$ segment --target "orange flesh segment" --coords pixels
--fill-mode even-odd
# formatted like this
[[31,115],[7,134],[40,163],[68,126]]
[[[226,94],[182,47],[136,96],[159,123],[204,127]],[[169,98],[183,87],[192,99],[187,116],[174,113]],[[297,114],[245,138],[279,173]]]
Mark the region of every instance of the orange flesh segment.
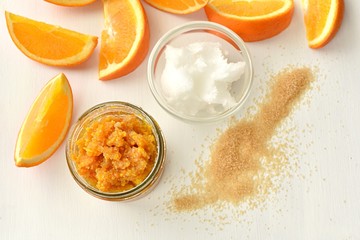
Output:
[[105,26],[102,32],[101,41],[99,68],[99,79],[104,80],[109,80],[121,77],[128,74],[136,69],[146,57],[149,47],[149,28],[146,15],[142,6],[140,0],[103,0],[104,8]]
[[234,1],[230,0],[210,0],[206,6],[204,7],[208,20],[214,22],[221,24],[229,28],[239,35],[244,41],[250,42],[263,40],[274,36],[280,33],[288,27],[292,19],[294,4],[293,0],[238,0]]
[[312,11],[308,11],[306,14],[305,23],[306,26],[310,26],[312,27],[308,28],[307,33],[308,39],[313,39],[317,37],[318,33],[320,33],[324,28],[326,24],[327,20],[327,14],[318,14],[321,12],[329,12],[330,8],[330,1],[309,0],[309,4],[313,9]]
[[[105,18],[109,22],[105,21],[105,28],[102,34],[101,39],[102,43],[106,43],[106,47],[102,47],[101,50],[102,54],[100,56],[100,69],[106,69],[110,63],[119,63],[123,61],[128,55],[131,49],[136,37],[136,29],[129,27],[123,27],[126,26],[137,26],[137,20],[134,12],[127,10],[132,8],[130,1],[112,1],[111,7],[104,6],[105,14]],[[118,44],[117,38],[113,37],[116,35],[121,37],[121,44]],[[126,18],[120,13],[125,12],[127,13]],[[104,4],[105,4],[111,1],[105,1]]]
[[320,48],[324,46],[331,41],[331,39],[335,36],[341,25],[343,17],[344,11],[344,0],[302,0],[303,11],[304,15],[304,21],[306,29],[306,33],[309,47],[314,48]]
[[62,103],[60,104],[55,104],[51,106],[43,117],[43,119],[39,119],[39,122],[36,122],[34,127],[30,130],[36,131],[36,134],[31,134],[29,141],[27,145],[22,154],[23,158],[30,158],[37,155],[41,154],[54,144],[57,140],[62,131],[66,121],[67,115],[63,113],[63,109],[69,109],[69,103],[68,98],[65,93],[62,92],[53,98],[54,103]]
[[212,2],[213,6],[217,8],[219,11],[226,12],[226,13],[243,17],[253,17],[266,15],[274,12],[280,9],[284,6],[284,1],[280,0],[281,1],[272,0],[274,1],[242,1],[234,2],[230,0],[225,0],[221,1],[217,0],[217,1]]
[[[60,59],[72,56],[78,54],[82,50],[85,45],[86,38],[80,38],[67,35],[62,32],[57,30],[50,26],[41,26],[41,29],[37,26],[26,23],[18,22],[13,24],[13,30],[15,34],[24,47],[32,53],[37,55],[42,58]],[[41,39],[47,39],[47,42],[52,44],[39,44],[41,41]],[[51,34],[47,33],[51,31]]]
[[96,1],[97,0],[44,0],[44,1],[55,4],[62,6],[84,6],[92,3]]
[[205,6],[208,1],[209,0],[183,0],[179,1],[159,0],[145,0],[145,3],[146,2],[154,7],[164,11],[179,14],[185,14],[193,12],[198,10]]
[[93,52],[97,44],[97,37],[83,34],[57,26],[37,21],[7,12],[5,12],[7,25],[11,37],[16,46],[28,57],[41,63],[53,66],[73,66],[81,63],[88,59]]
[[72,115],[73,104],[73,100],[71,88],[64,74],[60,74],[47,83],[33,103],[19,133],[15,149],[15,162],[17,166],[24,167],[29,167],[37,165],[49,158],[53,154],[63,141],[69,128]]

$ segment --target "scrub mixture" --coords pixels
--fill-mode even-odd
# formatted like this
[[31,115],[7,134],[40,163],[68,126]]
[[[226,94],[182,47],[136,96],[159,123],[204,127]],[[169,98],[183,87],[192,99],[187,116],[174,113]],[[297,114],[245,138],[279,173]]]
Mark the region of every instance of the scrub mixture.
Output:
[[85,127],[82,134],[76,143],[78,150],[74,153],[72,157],[75,161],[78,173],[90,184],[94,187],[104,192],[119,192],[128,190],[143,182],[153,168],[157,152],[156,141],[150,125],[135,115],[132,114],[128,115],[112,115],[100,117]]
[[167,45],[165,51],[165,66],[161,76],[161,87],[167,102],[174,108],[183,113],[192,116],[215,115],[223,112],[233,107],[237,103],[235,85],[240,82],[245,70],[245,62],[241,61],[231,63],[227,57],[227,52],[221,49],[221,44],[216,42],[196,42],[183,47],[175,47]]

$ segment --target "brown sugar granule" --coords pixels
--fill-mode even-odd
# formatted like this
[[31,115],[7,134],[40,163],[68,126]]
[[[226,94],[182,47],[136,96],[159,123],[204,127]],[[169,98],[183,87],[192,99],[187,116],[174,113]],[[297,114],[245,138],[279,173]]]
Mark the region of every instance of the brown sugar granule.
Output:
[[276,133],[276,129],[291,112],[294,106],[309,87],[313,79],[312,71],[308,68],[299,68],[297,69],[288,69],[284,70],[272,78],[270,84],[270,91],[261,104],[259,104],[257,114],[250,119],[244,119],[238,122],[223,132],[212,147],[211,152],[210,160],[204,169],[200,169],[203,175],[193,179],[189,191],[182,191],[174,196],[172,203],[172,207],[177,211],[188,211],[202,208],[209,205],[219,202],[229,202],[236,205],[246,201],[256,202],[256,198],[262,198],[269,192],[276,177],[284,168],[287,161],[281,161],[282,146],[271,146],[270,142],[272,138]]

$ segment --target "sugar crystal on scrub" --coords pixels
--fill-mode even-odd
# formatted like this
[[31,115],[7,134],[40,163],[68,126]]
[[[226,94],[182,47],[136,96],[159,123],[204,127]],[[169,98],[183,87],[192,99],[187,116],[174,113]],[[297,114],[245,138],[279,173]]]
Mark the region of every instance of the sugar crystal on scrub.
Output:
[[229,62],[221,49],[220,43],[214,42],[195,42],[183,47],[175,47],[167,45],[165,51],[165,66],[161,76],[161,84],[162,90],[167,101],[172,107],[185,114],[193,116],[207,115],[212,115],[226,111],[236,104],[236,99],[232,92],[232,86],[240,80],[245,71],[245,62],[241,61],[235,62]]

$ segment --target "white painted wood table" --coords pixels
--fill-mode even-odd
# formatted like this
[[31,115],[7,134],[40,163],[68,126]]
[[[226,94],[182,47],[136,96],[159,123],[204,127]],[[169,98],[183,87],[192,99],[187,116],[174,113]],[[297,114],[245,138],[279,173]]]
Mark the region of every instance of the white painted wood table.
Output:
[[[63,8],[38,0],[1,0],[0,5],[1,14],[0,21],[0,74],[2,86],[0,92],[0,125],[2,129],[0,135],[1,156],[0,165],[0,239],[173,239],[269,239],[360,240],[360,77],[359,64],[360,50],[360,22],[358,18],[360,2],[355,0],[346,1],[345,15],[342,27],[333,41],[321,50],[311,50],[307,46],[299,1],[296,1],[296,9],[291,25],[280,35],[264,41],[247,44],[253,59],[255,72],[254,85],[249,99],[243,109],[235,117],[240,118],[247,108],[254,105],[254,99],[264,94],[264,87],[270,75],[278,72],[289,64],[318,67],[318,77],[315,83],[316,88],[307,93],[307,101],[297,108],[291,118],[285,122],[294,127],[297,134],[295,141],[298,147],[300,168],[294,175],[303,175],[303,178],[293,177],[288,179],[283,190],[273,195],[262,210],[256,209],[234,218],[225,212],[217,215],[227,216],[229,221],[225,223],[218,219],[209,219],[207,209],[199,211],[195,214],[169,212],[165,207],[171,196],[168,192],[187,183],[186,174],[196,169],[194,162],[202,154],[206,156],[212,139],[218,134],[216,129],[227,127],[227,120],[221,123],[204,125],[189,125],[174,119],[161,109],[153,98],[147,85],[146,74],[147,58],[136,71],[121,79],[105,82],[97,80],[98,47],[90,60],[78,67],[70,69],[45,66],[28,59],[15,47],[7,31],[4,14],[5,10],[21,15],[94,35],[100,35],[103,23],[101,1],[79,8]],[[168,146],[168,159],[163,177],[155,190],[142,199],[128,203],[103,201],[92,197],[79,188],[73,180],[67,168],[63,144],[49,160],[37,167],[27,169],[15,167],[13,160],[14,146],[19,128],[32,102],[45,83],[60,72],[65,72],[73,89],[75,105],[73,122],[88,108],[101,102],[112,100],[127,101],[142,107],[157,119],[165,134]],[[203,11],[184,16],[177,16],[159,11],[144,3],[151,29],[151,47],[169,29],[187,21],[207,19]]]

